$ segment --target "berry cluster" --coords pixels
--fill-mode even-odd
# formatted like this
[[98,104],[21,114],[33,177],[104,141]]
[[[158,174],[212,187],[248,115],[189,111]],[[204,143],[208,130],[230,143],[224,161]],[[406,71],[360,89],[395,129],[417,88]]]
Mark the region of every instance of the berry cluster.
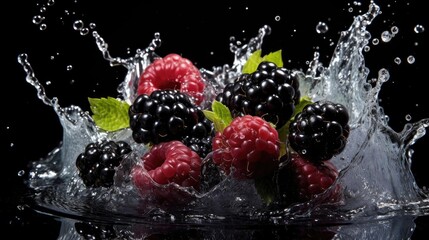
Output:
[[313,161],[322,161],[331,159],[335,155],[343,151],[345,147],[350,130],[348,123],[349,117],[347,110],[342,104],[335,103],[328,101],[320,101],[307,105],[294,119],[289,128],[289,136],[288,136],[290,145],[293,149],[304,157]]
[[299,103],[300,95],[298,78],[287,69],[282,67],[277,67],[273,62],[265,62],[260,63],[256,71],[250,74],[242,74],[234,82],[227,84],[221,93],[216,96],[216,100],[222,103],[228,107],[234,117],[246,115],[252,115],[261,117],[265,120],[274,124],[279,128],[283,126],[291,117],[295,109],[295,105]]
[[200,107],[195,105],[186,94],[176,90],[156,90],[149,95],[143,94],[138,96],[129,109],[130,121],[130,127],[132,131],[132,137],[138,143],[146,143],[156,144],[173,140],[179,140],[183,142],[203,157],[211,150],[211,137],[213,133],[213,125],[204,115]]
[[183,187],[192,187],[197,190],[198,190],[201,183],[201,166],[202,162],[198,154],[179,141],[169,141],[155,145],[145,154],[141,158],[142,162],[134,167],[131,174],[133,182],[142,193],[144,196],[155,189],[153,182],[160,185],[164,185],[174,183]]
[[258,116],[244,115],[246,116],[236,118],[226,127],[222,133],[217,132],[213,142],[213,162],[218,165],[229,175],[232,168],[237,177],[252,178],[262,177],[272,173],[278,167],[279,149],[280,150],[278,132],[267,122]]
[[83,152],[79,154],[76,160],[76,166],[79,171],[79,175],[87,187],[109,187],[113,185],[113,179],[116,169],[127,154],[131,152],[132,150],[129,144],[123,141],[115,142],[111,140],[104,140],[104,141],[88,144]]
[[198,105],[203,101],[203,93],[205,88],[205,84],[198,68],[195,67],[191,61],[176,54],[172,53],[167,55],[163,58],[158,58],[144,70],[140,77],[137,91],[138,95],[144,94],[149,95],[156,90],[163,90],[176,89],[190,96],[194,102]]

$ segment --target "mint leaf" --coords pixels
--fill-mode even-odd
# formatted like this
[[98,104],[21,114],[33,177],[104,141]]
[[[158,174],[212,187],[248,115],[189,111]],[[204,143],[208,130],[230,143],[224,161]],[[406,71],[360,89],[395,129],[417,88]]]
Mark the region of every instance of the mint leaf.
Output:
[[275,181],[274,181],[272,176],[270,176],[266,177],[258,178],[254,179],[255,188],[256,188],[258,194],[264,202],[268,205],[272,203],[275,199],[276,195],[276,186]]
[[219,132],[223,132],[224,128],[228,126],[232,121],[233,119],[230,111],[228,107],[224,105],[220,102],[216,100],[214,100],[212,104],[212,111],[207,110],[203,110],[203,112],[207,119],[208,119],[213,122],[216,131]]
[[252,55],[251,55],[243,66],[242,73],[251,73],[255,72],[259,64],[264,61],[267,61],[275,63],[278,67],[283,67],[282,54],[282,50],[279,50],[275,52],[272,52],[268,54],[263,57],[261,57],[262,51],[259,49],[252,53]]
[[129,127],[129,116],[128,114],[129,104],[124,101],[119,100],[115,98],[109,97],[107,98],[87,98],[90,104],[90,108],[93,113],[92,117],[95,122],[97,126],[104,130],[109,131],[114,131],[125,128]]

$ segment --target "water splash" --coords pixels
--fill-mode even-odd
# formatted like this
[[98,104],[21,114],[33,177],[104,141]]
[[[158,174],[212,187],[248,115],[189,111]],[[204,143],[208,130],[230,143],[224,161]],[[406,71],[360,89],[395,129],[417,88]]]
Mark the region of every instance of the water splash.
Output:
[[[116,140],[130,140],[130,133],[128,129],[107,133],[98,129],[89,113],[77,106],[61,107],[57,98],[48,98],[42,85],[36,77],[26,54],[19,55],[18,60],[27,74],[26,79],[37,91],[38,98],[56,112],[63,127],[63,140],[59,147],[55,149],[44,159],[36,163],[30,170],[29,187],[43,193],[37,195],[36,206],[60,213],[119,221],[144,222],[155,220],[193,223],[222,222],[225,218],[255,222],[268,219],[271,223],[292,223],[296,221],[320,219],[336,221],[347,221],[374,216],[381,217],[402,212],[419,214],[428,212],[428,195],[417,186],[410,168],[413,154],[411,147],[416,141],[424,136],[429,123],[429,119],[423,119],[414,123],[407,123],[401,132],[395,132],[389,127],[387,119],[380,105],[378,96],[383,83],[389,80],[389,71],[380,68],[378,79],[374,82],[367,79],[369,72],[362,53],[368,46],[371,35],[366,29],[380,13],[379,7],[371,2],[368,12],[356,17],[348,30],[342,32],[330,62],[326,68],[319,60],[319,53],[316,52],[306,71],[292,70],[301,80],[301,92],[315,100],[330,99],[344,105],[349,109],[351,131],[346,149],[332,160],[340,170],[340,176],[333,187],[317,198],[309,202],[279,209],[267,209],[259,197],[253,184],[228,178],[208,192],[203,194],[186,192],[195,200],[183,207],[159,206],[155,204],[148,204],[149,199],[140,199],[130,182],[129,175],[130,166],[136,162],[132,155],[122,163],[115,179],[115,186],[111,189],[86,189],[77,175],[74,163],[77,156],[88,143],[104,138]],[[230,50],[235,60],[230,64],[200,70],[208,86],[205,93],[206,99],[201,106],[206,107],[224,86],[238,77],[245,62],[254,51],[261,49],[264,37],[270,35],[272,29],[268,26],[263,26],[255,37],[251,39],[244,45],[231,41]],[[111,56],[107,44],[97,31],[92,31],[97,47],[111,66],[122,66],[128,70],[123,82],[117,88],[122,99],[131,104],[135,98],[139,75],[157,56],[155,50],[161,46],[160,34],[156,33],[146,49],[137,50],[134,56],[126,59]],[[324,204],[322,200],[327,193],[337,186],[342,187],[344,195],[342,200],[333,204]],[[134,149],[144,152],[141,146],[133,145]],[[84,27],[78,23],[75,27],[80,30]]]

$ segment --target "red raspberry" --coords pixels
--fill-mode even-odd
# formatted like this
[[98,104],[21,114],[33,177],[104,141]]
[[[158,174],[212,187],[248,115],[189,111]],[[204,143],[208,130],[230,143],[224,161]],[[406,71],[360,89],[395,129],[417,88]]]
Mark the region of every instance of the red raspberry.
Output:
[[201,177],[201,167],[202,161],[198,154],[179,141],[170,141],[154,145],[142,158],[142,164],[137,164],[132,170],[131,175],[134,185],[140,190],[143,195],[149,194],[158,188],[171,183],[174,183],[182,187],[192,187],[196,190],[199,189]]
[[191,96],[198,106],[203,100],[203,93],[205,86],[203,79],[199,70],[189,59],[184,58],[177,54],[172,53],[167,55],[163,58],[156,59],[153,63],[148,66],[141,75],[139,80],[137,93],[139,95],[144,94],[149,95],[154,91],[159,89],[162,90],[172,90],[170,89],[178,90]]
[[[338,176],[338,171],[334,165],[329,160],[321,162],[313,162],[304,158],[297,154],[292,154],[289,162],[280,170],[279,179],[279,189],[285,193],[288,202],[304,202],[313,199],[316,195],[320,194],[330,187],[334,183]],[[327,195],[327,201],[334,202],[339,198],[339,184],[334,190]]]
[[224,129],[223,133],[217,132],[213,140],[213,160],[226,174],[230,173],[231,168],[233,168],[238,177],[251,178],[258,178],[273,173],[278,166],[279,162],[278,160],[279,156],[280,142],[276,129],[263,119],[257,116],[245,115],[245,116],[236,118]]

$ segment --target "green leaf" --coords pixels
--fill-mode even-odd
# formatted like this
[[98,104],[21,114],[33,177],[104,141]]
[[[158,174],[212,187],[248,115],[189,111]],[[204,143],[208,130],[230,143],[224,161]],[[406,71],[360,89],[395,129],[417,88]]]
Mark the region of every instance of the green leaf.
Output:
[[280,157],[286,154],[286,145],[287,137],[289,134],[289,126],[292,121],[293,121],[294,117],[304,109],[307,105],[312,103],[312,102],[311,98],[307,96],[303,96],[300,100],[299,104],[295,106],[294,112],[290,120],[278,130],[279,139],[281,144],[280,145]]
[[263,57],[261,57],[262,51],[259,49],[252,53],[252,55],[251,55],[243,66],[242,73],[251,73],[255,72],[259,64],[264,61],[267,61],[275,63],[278,67],[283,67],[282,54],[282,50],[279,50],[275,52],[272,52],[268,54]]
[[212,111],[207,110],[203,110],[203,112],[207,119],[208,119],[214,123],[215,130],[218,132],[223,132],[224,128],[229,125],[232,121],[233,119],[230,111],[228,107],[224,105],[220,102],[216,100],[214,100],[212,104]]
[[254,179],[255,187],[259,195],[262,199],[267,205],[271,204],[275,199],[276,195],[276,185],[274,181],[272,176],[270,176],[266,177],[258,178]]
[[124,101],[119,100],[115,98],[109,97],[107,98],[87,98],[90,104],[90,108],[93,113],[92,116],[97,126],[104,130],[109,131],[114,131],[129,127],[129,116],[128,114],[129,104]]

